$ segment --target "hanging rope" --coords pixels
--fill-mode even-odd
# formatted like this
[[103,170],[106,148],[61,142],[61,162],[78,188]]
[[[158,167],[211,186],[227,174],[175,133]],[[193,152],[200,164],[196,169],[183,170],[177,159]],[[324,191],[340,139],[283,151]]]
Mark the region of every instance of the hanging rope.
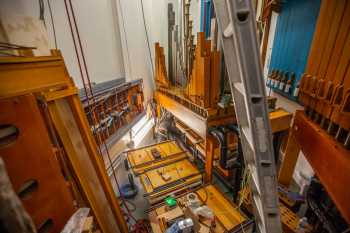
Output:
[[[97,106],[96,105],[95,97],[92,88],[91,81],[86,61],[84,52],[81,41],[79,30],[78,28],[73,6],[71,0],[64,0],[65,5],[68,19],[73,41],[75,51],[78,62],[81,78],[84,88],[86,98],[88,103],[89,110],[92,114],[93,123],[95,126],[97,122],[96,113],[96,108],[92,108],[91,102],[93,106]],[[128,206],[126,200],[122,196],[120,197],[122,204],[128,213],[124,213],[122,208],[123,214],[135,222],[135,224],[138,223],[136,219],[132,214],[132,212]],[[100,139],[101,142],[98,147],[99,152],[103,159],[101,146],[104,146],[109,163],[112,164],[112,160],[109,152],[108,147],[105,140]],[[113,178],[116,184],[119,194],[120,192],[120,185],[113,169]],[[81,62],[78,50],[78,45],[81,54],[82,62]],[[74,34],[73,25],[75,30],[76,36]]]
[[143,19],[143,23],[146,36],[148,48],[150,63],[151,63],[152,77],[154,77],[154,68],[153,61],[151,53],[150,42],[149,43],[148,31],[147,29],[145,17],[144,10],[143,0],[140,0],[141,3],[141,7]]
[[56,34],[55,26],[53,18],[52,8],[51,7],[50,0],[47,0],[47,2],[49,10],[50,16],[52,27],[54,38],[55,47],[56,51],[58,47],[57,45],[57,41]]

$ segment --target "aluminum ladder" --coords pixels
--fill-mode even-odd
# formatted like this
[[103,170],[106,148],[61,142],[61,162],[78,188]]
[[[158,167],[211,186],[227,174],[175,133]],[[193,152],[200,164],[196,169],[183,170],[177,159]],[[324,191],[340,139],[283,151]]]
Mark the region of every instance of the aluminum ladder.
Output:
[[265,233],[282,233],[282,229],[278,204],[276,173],[272,142],[271,130],[266,99],[266,91],[262,71],[256,33],[255,13],[253,9],[251,0],[213,0],[219,31],[219,37],[223,51],[235,107],[236,116],[240,129],[240,134],[243,152],[246,165],[250,172],[252,178],[250,184],[252,192],[252,201],[254,208],[255,220],[258,232]]

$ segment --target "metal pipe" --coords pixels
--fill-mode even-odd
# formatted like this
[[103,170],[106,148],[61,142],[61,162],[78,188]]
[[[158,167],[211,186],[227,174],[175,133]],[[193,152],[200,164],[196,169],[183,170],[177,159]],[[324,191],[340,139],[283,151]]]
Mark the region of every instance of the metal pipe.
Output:
[[327,129],[328,134],[331,134],[335,126],[335,124],[334,123],[330,121],[329,125]]
[[349,131],[345,140],[344,145],[347,149],[348,148],[350,147],[350,133]]
[[340,127],[339,127],[336,133],[335,138],[338,142],[341,138],[342,133],[343,129]]
[[210,131],[208,132],[213,136],[219,141],[220,147],[220,158],[219,163],[222,168],[226,169],[227,165],[227,143],[226,134],[225,134],[220,130],[216,128],[208,130]]

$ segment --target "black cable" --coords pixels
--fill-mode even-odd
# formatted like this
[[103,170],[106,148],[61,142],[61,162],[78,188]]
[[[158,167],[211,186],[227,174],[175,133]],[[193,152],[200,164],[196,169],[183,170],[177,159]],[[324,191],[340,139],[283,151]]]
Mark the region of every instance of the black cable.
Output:
[[154,69],[153,62],[152,58],[150,45],[149,40],[148,33],[146,25],[144,11],[143,0],[140,0],[141,4],[142,15],[143,17],[143,22],[146,35],[148,48],[149,52],[150,61],[151,63],[152,73],[152,77],[154,77]]
[[47,0],[47,2],[49,10],[51,21],[53,31],[55,46],[56,51],[58,47],[57,45],[57,41],[55,27],[53,17],[52,10],[50,2],[50,0]]
[[45,28],[46,26],[46,24],[44,16],[45,10],[45,8],[43,0],[39,0],[38,3],[39,1],[39,19],[43,21]]
[[[125,20],[122,8],[121,1],[119,0],[118,1],[120,9],[120,13],[122,18],[122,22],[123,30],[125,38],[125,44],[127,56],[128,64],[128,69],[130,73],[131,79],[133,79],[133,74],[131,66],[130,57],[128,42],[127,37],[125,26]],[[124,68],[126,68],[125,66]]]

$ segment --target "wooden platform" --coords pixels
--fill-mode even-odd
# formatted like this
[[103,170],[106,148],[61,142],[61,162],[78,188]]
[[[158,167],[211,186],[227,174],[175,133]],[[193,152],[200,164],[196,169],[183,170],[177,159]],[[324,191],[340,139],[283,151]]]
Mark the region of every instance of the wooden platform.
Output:
[[[164,141],[164,142],[143,147],[127,151],[127,158],[131,168],[136,176],[140,175],[145,172],[161,166],[181,160],[188,157],[188,153],[183,150],[177,145],[175,141]],[[152,150],[156,150],[159,154],[160,158],[155,158],[152,154]]]
[[[207,205],[212,210],[215,217],[216,226],[211,229],[211,232],[219,233],[228,232],[252,232],[252,221],[247,218],[244,214],[239,211],[238,206],[233,203],[229,200],[213,185],[206,185],[193,191],[197,196],[202,206],[203,205]],[[149,213],[149,217],[152,229],[154,233],[164,233],[167,227],[166,221],[173,217],[183,218],[187,216],[188,211],[186,211],[187,194],[192,192],[187,192],[177,198],[177,206],[175,209],[169,210],[165,204],[161,204],[151,209]],[[208,227],[210,224],[209,220],[199,218],[200,228],[199,232],[210,232]],[[176,215],[172,215],[176,212]]]
[[140,175],[140,180],[143,187],[145,191],[145,195],[152,204],[162,200],[166,197],[172,194],[175,195],[186,189],[197,186],[202,184],[202,175],[198,169],[187,159],[182,159],[182,160],[169,164],[147,171]]

